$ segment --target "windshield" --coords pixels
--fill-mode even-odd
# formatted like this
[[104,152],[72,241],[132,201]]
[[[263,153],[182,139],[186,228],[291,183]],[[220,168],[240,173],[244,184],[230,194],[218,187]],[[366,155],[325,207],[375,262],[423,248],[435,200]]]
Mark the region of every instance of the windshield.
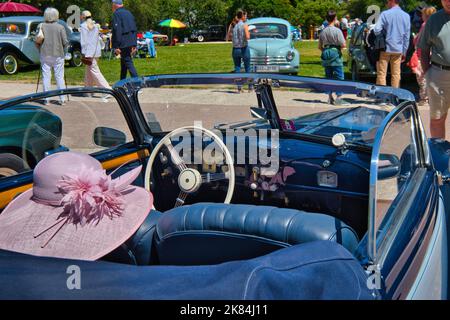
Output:
[[283,24],[273,23],[258,23],[249,25],[249,30],[251,39],[268,38],[272,38],[285,39],[288,37],[288,31],[287,26]]
[[[153,133],[165,133],[184,126],[200,125],[208,129],[216,129],[224,132],[229,130],[270,129],[277,129],[281,131],[298,134],[299,138],[306,135],[320,139],[326,138],[331,141],[334,135],[339,133],[345,136],[347,143],[366,146],[372,146],[376,131],[386,116],[395,106],[390,104],[380,105],[372,98],[361,97],[355,94],[343,94],[336,104],[330,104],[327,88],[322,88],[319,81],[313,85],[314,89],[294,87],[301,82],[293,81],[279,81],[273,80],[270,86],[264,80],[254,84],[250,91],[248,83],[242,83],[242,94],[238,93],[237,86],[231,83],[199,84],[202,79],[183,79],[183,85],[176,85],[177,81],[168,80],[167,85],[157,82],[157,87],[144,87],[139,97],[139,102],[148,124]],[[269,99],[257,99],[257,92],[267,94]],[[274,110],[269,102],[271,94],[275,105]]]
[[330,104],[328,93],[317,90],[302,90],[280,87],[272,88],[274,99],[279,117],[280,126],[284,131],[329,138],[331,139],[335,134],[342,133],[346,138],[346,142],[368,146],[372,146],[376,131],[393,106],[389,105],[379,106],[372,98],[364,98],[351,94],[344,94],[338,98],[334,92],[333,96],[336,103]]
[[24,23],[6,22],[1,22],[0,25],[0,34],[5,35],[22,35],[26,34],[26,26]]

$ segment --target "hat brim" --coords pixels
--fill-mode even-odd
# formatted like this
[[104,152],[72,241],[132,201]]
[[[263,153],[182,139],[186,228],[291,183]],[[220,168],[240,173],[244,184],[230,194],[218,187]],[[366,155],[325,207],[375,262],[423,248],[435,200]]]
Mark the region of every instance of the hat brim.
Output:
[[153,198],[150,192],[140,187],[130,186],[122,191],[122,196],[125,204],[122,215],[111,219],[107,217],[103,218],[98,224],[92,223],[83,226],[66,223],[43,249],[42,247],[58,229],[63,223],[59,224],[37,237],[36,236],[57,222],[64,208],[40,204],[32,199],[33,193],[32,189],[21,194],[8,205],[0,215],[0,249],[40,256],[87,260],[96,260],[104,256],[118,247],[132,236],[142,224],[153,206]]

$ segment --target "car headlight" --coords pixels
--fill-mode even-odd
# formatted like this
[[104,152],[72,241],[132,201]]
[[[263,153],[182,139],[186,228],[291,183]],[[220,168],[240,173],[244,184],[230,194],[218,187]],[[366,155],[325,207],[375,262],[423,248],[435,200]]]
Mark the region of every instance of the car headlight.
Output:
[[292,61],[294,59],[295,55],[296,54],[292,51],[289,51],[286,56],[287,61]]

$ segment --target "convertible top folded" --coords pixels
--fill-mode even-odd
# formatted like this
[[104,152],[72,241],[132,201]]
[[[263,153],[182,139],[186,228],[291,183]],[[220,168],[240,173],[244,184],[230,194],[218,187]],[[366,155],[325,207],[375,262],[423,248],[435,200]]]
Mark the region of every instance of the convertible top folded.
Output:
[[[248,300],[259,299],[372,299],[371,291],[367,288],[367,276],[358,261],[341,245],[328,241],[318,241],[285,248],[259,258],[207,266],[135,266],[99,261],[93,262],[37,257],[0,250],[0,299],[189,299],[244,299]],[[79,282],[81,289],[68,289],[74,278],[73,270],[78,270],[72,266],[79,267]]]

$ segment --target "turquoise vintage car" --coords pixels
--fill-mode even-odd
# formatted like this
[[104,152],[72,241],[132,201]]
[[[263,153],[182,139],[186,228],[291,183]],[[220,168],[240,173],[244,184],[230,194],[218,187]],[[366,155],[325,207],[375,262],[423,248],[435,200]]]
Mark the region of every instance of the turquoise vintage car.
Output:
[[277,18],[269,18],[264,17],[247,20],[247,23],[249,27],[251,38],[249,41],[252,71],[257,72],[283,73],[296,75],[299,71],[300,57],[299,51],[294,48],[293,37],[290,23],[285,20]]
[[62,124],[59,117],[47,110],[36,106],[28,105],[23,105],[4,109],[0,111],[0,178],[14,175],[32,168],[45,156],[54,151],[59,151],[62,132]]

